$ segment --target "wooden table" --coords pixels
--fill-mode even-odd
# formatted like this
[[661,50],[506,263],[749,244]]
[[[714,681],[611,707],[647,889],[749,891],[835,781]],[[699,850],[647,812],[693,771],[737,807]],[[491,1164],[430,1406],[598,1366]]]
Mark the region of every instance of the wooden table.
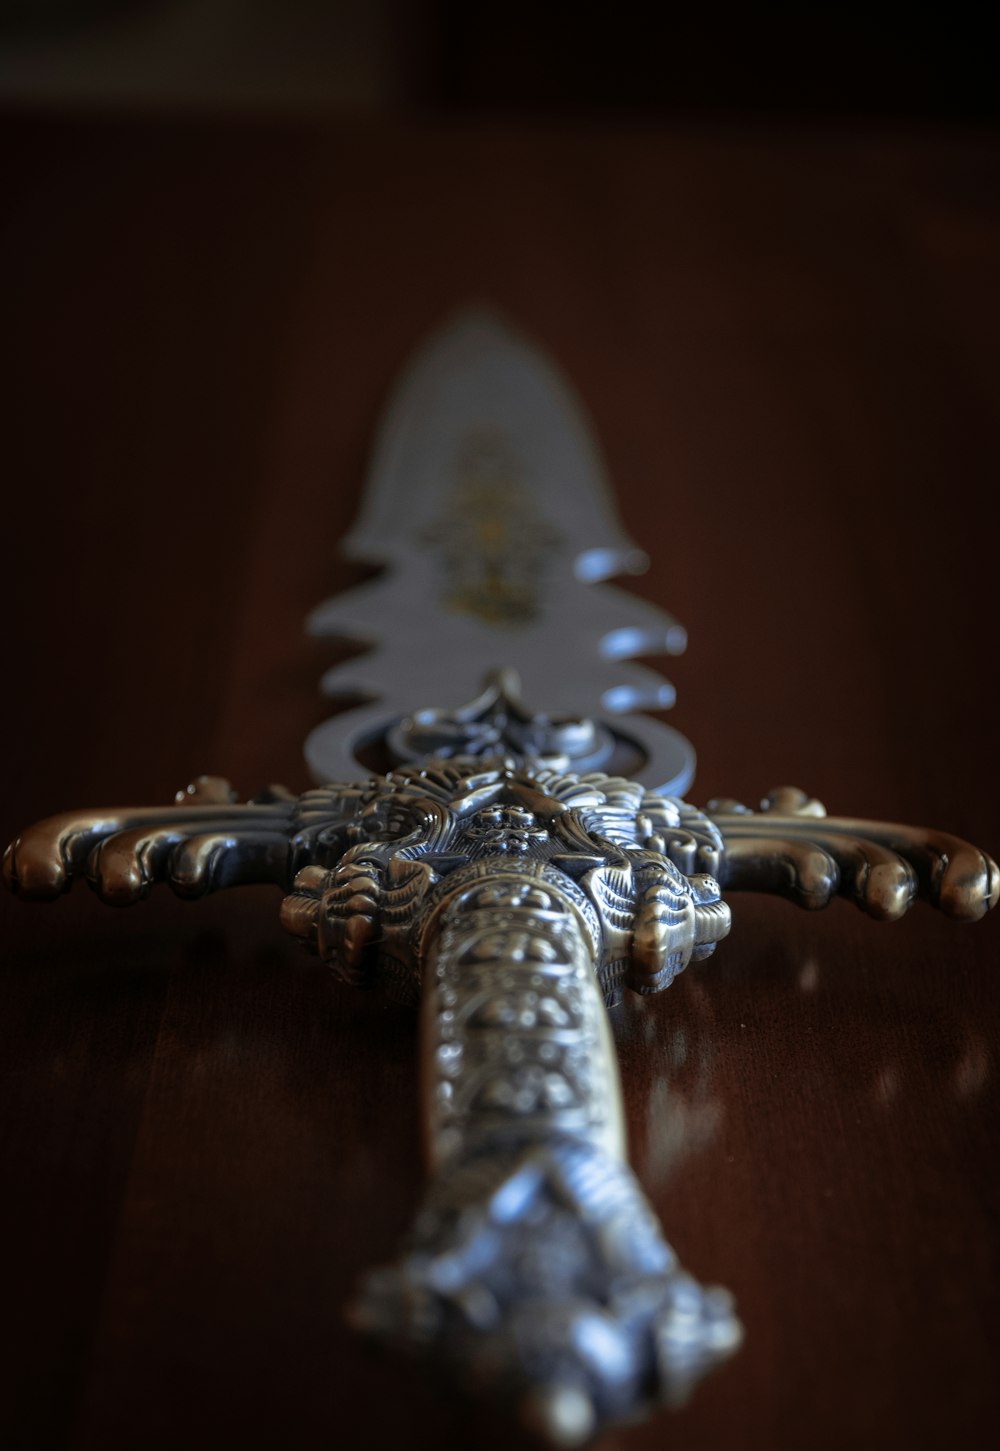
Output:
[[[287,125],[7,117],[5,290],[3,834],[67,805],[167,800],[198,771],[223,772],[246,793],[273,779],[303,788],[302,737],[329,712],[315,686],[334,649],[302,638],[301,619],[319,600],[362,576],[335,553],[355,510],[379,404],[413,344],[458,305],[487,300],[536,337],[575,382],[602,440],[626,525],[655,559],[635,591],[676,611],[690,629],[673,718],[701,753],[694,800],[800,783],[841,813],[935,823],[999,852],[995,606],[1000,312],[996,140],[988,136]],[[48,910],[2,900],[4,1371],[5,1448],[512,1446],[509,1428],[415,1366],[360,1345],[340,1318],[360,1271],[390,1257],[419,1197],[414,1023],[404,1011],[330,986],[324,970],[279,931],[276,892],[259,889],[185,906],[166,893],[119,915],[80,890]],[[745,1347],[678,1415],[610,1436],[622,1448],[985,1447],[997,1418],[997,920],[963,929],[920,908],[896,927],[877,927],[844,903],[811,917],[780,901],[735,899],[732,938],[662,998],[615,1009],[635,1165],[687,1267],[734,1289],[747,1330]]]

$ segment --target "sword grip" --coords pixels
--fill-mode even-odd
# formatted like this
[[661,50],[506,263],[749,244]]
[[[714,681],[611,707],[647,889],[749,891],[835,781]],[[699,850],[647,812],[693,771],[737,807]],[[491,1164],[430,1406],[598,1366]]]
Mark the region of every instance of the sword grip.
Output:
[[595,920],[581,892],[574,902],[570,880],[556,886],[554,872],[494,865],[489,874],[460,882],[436,906],[432,939],[425,960],[422,1014],[422,1063],[427,1157],[433,1173],[476,1155],[549,1143],[554,1137],[574,1139],[614,1158],[625,1158],[625,1137],[617,1062],[595,969]]
[[355,1322],[373,1333],[433,1350],[438,1359],[516,1399],[527,1421],[558,1445],[576,1444],[606,1423],[631,1417],[650,1400],[677,1404],[710,1365],[733,1349],[742,1334],[726,1291],[703,1288],[682,1271],[627,1163],[617,1063],[597,972],[601,936],[596,914],[575,882],[546,864],[510,866],[495,859],[474,863],[442,881],[426,914],[419,954],[425,966],[422,1005],[423,1100],[430,1187],[407,1249],[398,1264],[370,1276],[355,1311]]

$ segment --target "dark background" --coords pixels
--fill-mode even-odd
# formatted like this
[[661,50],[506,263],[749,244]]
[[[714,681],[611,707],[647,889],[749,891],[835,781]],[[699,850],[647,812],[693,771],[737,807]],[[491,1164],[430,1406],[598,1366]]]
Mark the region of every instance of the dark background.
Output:
[[380,113],[625,118],[778,119],[793,127],[804,119],[994,123],[998,114],[993,17],[989,6],[968,4],[910,6],[813,4],[607,5],[576,1],[485,0],[475,5],[453,0],[76,0],[5,0],[0,9],[0,93],[25,104],[128,105],[325,112],[346,108]]
[[[246,793],[275,778],[304,788],[301,739],[327,712],[315,684],[335,650],[302,637],[306,611],[362,574],[335,547],[354,517],[377,413],[395,374],[422,337],[459,305],[488,300],[545,347],[578,389],[602,443],[624,521],[655,561],[630,587],[681,616],[692,645],[668,670],[679,692],[672,719],[699,747],[695,800],[798,782],[840,813],[936,823],[999,851],[995,602],[1000,318],[997,102],[984,23],[968,12],[850,18],[823,6],[796,17],[725,7],[706,14],[558,6],[59,4],[0,11],[4,178],[2,212],[4,712],[2,834],[71,804],[167,799],[197,771],[223,771]],[[2,900],[3,1395],[3,1447],[42,1448],[517,1444],[516,1434],[417,1367],[362,1348],[340,1318],[360,1270],[390,1257],[419,1197],[414,1024],[402,1011],[341,991],[279,931],[276,894],[258,890],[188,905],[165,895],[120,915],[80,891],[47,910]],[[747,1330],[746,1347],[677,1415],[611,1437],[623,1449],[681,1440],[687,1448],[992,1445],[997,1415],[997,923],[961,928],[924,910],[880,928],[841,902],[812,918],[781,902],[735,900],[734,934],[700,973],[615,1013],[635,1166],[686,1265],[734,1289]]]

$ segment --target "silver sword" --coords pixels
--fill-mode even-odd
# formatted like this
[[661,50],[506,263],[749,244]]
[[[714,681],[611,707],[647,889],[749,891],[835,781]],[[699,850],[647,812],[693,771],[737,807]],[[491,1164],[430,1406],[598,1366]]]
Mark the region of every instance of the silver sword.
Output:
[[[658,1403],[678,1404],[702,1374],[737,1347],[742,1331],[726,1291],[701,1287],[680,1268],[626,1162],[617,1067],[605,1009],[627,990],[652,995],[711,952],[730,929],[729,892],[775,891],[811,908],[845,895],[877,919],[899,917],[919,895],[957,918],[976,919],[998,900],[998,870],[987,855],[941,832],[827,817],[821,805],[789,787],[772,793],[756,812],[728,800],[697,809],[680,798],[693,777],[694,752],[681,735],[636,711],[671,704],[672,688],[630,656],[682,650],[685,634],[677,622],[605,582],[646,562],[615,521],[598,452],[576,401],[548,362],[494,318],[469,314],[431,339],[402,379],[379,433],[365,505],[344,549],[386,568],[378,579],[317,609],[309,629],[370,645],[368,653],[324,678],[330,694],[366,697],[313,732],[305,752],[320,786],[297,798],[277,787],[242,805],[220,778],[199,777],[171,806],[69,813],[32,826],[6,852],[4,877],[22,897],[55,898],[81,876],[109,903],[131,904],[163,880],[183,897],[261,880],[281,886],[283,925],[331,964],[335,978],[420,1004],[422,1098],[430,1186],[399,1263],[369,1276],[352,1313],[359,1327],[421,1350],[518,1404],[525,1419],[565,1445]],[[388,772],[358,780],[359,753],[388,756]]]

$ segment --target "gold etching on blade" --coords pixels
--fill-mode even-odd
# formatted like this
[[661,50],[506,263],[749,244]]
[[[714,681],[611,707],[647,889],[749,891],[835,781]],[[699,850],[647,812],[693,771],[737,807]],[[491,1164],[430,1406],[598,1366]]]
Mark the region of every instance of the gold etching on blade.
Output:
[[444,607],[451,612],[470,615],[491,625],[512,626],[531,624],[540,614],[542,585],[548,561],[562,542],[563,535],[542,516],[518,461],[502,436],[483,428],[467,435],[455,459],[455,476],[438,520],[424,533],[424,542],[438,554]]

